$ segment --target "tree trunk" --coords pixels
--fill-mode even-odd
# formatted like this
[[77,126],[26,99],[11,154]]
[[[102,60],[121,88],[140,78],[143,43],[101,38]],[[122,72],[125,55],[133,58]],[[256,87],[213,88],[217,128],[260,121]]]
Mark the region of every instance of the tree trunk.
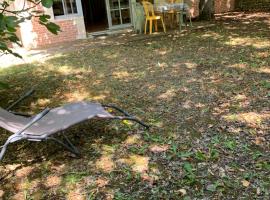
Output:
[[200,0],[199,5],[199,18],[203,20],[210,20],[214,18],[214,0]]

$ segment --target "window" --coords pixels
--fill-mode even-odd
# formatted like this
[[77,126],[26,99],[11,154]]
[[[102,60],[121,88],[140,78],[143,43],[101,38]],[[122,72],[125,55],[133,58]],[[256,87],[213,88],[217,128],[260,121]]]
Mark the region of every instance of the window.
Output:
[[76,0],[54,0],[53,3],[53,8],[54,16],[60,16],[65,15],[76,14],[78,13],[77,9]]
[[111,25],[118,25],[127,24],[131,23],[130,12],[130,7],[129,0],[109,0],[110,10],[111,21]]

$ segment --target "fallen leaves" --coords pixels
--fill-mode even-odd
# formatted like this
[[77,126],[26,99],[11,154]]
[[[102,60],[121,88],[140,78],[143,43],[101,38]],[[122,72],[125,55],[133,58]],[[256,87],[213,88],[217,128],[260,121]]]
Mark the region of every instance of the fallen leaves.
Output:
[[164,152],[168,150],[169,149],[169,145],[154,145],[150,146],[150,151],[156,153]]
[[[126,45],[114,45],[117,38],[111,38],[110,45],[105,48],[95,46],[92,41],[87,41],[87,46],[83,50],[69,53],[43,63],[36,63],[1,70],[0,79],[13,86],[6,92],[1,92],[1,104],[6,105],[9,99],[16,99],[18,92],[29,86],[38,85],[36,97],[25,102],[23,110],[30,107],[31,112],[36,113],[41,106],[65,104],[69,101],[86,99],[103,103],[115,103],[153,126],[150,131],[141,131],[131,122],[86,123],[73,130],[67,130],[71,134],[80,132],[84,141],[80,147],[83,157],[78,160],[67,158],[58,152],[47,156],[51,163],[32,167],[26,161],[19,165],[5,166],[0,167],[1,174],[10,173],[0,191],[0,196],[9,200],[9,194],[18,193],[30,199],[33,197],[31,186],[35,186],[46,199],[62,199],[76,193],[87,194],[92,199],[105,199],[109,196],[119,199],[208,199],[221,197],[225,199],[254,198],[258,195],[267,199],[269,178],[269,98],[269,70],[265,64],[269,62],[267,50],[254,48],[249,46],[234,46],[224,43],[245,34],[242,39],[249,38],[256,42],[255,22],[246,29],[238,16],[224,25],[217,24],[209,30],[192,31],[176,40],[166,37],[152,38],[142,41],[131,42]],[[44,153],[39,149],[25,148],[18,150],[18,157],[27,161],[27,155],[35,156],[37,152]],[[263,40],[269,42],[269,30],[261,26],[264,31],[260,36],[259,43]],[[264,61],[256,60],[252,57],[258,53]],[[13,154],[6,162],[14,162],[13,158],[17,156]],[[8,134],[3,132],[2,142]],[[81,186],[82,190],[76,190],[77,185]],[[76,189],[70,191],[67,185]],[[33,180],[37,180],[39,184],[34,184]],[[208,34],[207,39],[201,35]],[[10,145],[11,150],[17,146]]]
[[246,180],[242,180],[241,182],[244,187],[249,187],[250,183],[250,182]]

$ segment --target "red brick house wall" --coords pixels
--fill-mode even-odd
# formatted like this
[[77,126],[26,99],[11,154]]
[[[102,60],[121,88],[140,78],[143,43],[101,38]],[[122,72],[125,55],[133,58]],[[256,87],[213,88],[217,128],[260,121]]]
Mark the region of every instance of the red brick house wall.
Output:
[[[216,14],[221,13],[233,11],[235,8],[235,0],[214,0],[214,6],[215,12]],[[197,17],[199,14],[199,4],[200,0],[185,0],[186,4],[187,2],[191,9],[192,18],[193,17]]]
[[29,49],[36,48],[53,44],[61,43],[78,39],[86,38],[83,14],[79,13],[80,8],[78,10],[78,14],[61,16],[61,18],[55,18],[52,9],[45,9],[39,5],[36,9],[40,11],[44,11],[47,14],[51,16],[51,21],[59,25],[61,30],[57,35],[50,33],[47,28],[40,24],[37,18],[34,18],[30,21],[26,21],[21,24],[20,31],[21,39],[23,46]]
[[222,13],[232,11],[235,9],[235,0],[215,0],[215,13]]
[[77,39],[77,26],[75,25],[73,20],[66,20],[54,22],[57,24],[61,27],[61,32],[56,35],[49,32],[48,31],[45,26],[40,25],[37,19],[36,19],[32,21],[33,27],[33,31],[36,35],[36,38],[35,45],[38,47],[44,46],[52,44],[61,43],[68,41],[73,41]]
[[187,2],[190,8],[191,13],[192,17],[197,17],[199,14],[199,0],[188,0],[184,1]]

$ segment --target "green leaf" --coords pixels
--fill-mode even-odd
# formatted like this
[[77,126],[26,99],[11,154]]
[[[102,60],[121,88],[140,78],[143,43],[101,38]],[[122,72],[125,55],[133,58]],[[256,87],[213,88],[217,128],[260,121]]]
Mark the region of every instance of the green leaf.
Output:
[[216,191],[217,185],[215,184],[209,184],[211,185],[207,185],[206,189],[209,191],[214,192]]
[[16,32],[16,28],[14,27],[7,27],[7,30],[10,32]]
[[41,15],[40,17],[39,15],[39,20],[42,22],[48,22],[49,18],[50,20],[50,15]]
[[60,26],[57,25],[57,24],[50,22],[46,24],[44,24],[49,31],[54,34],[58,34],[58,33],[60,30]]
[[210,152],[210,158],[213,159],[218,159],[219,157],[219,151],[215,149],[211,149]]
[[53,4],[53,0],[41,0],[41,4],[45,7],[47,8],[51,8]]
[[6,23],[4,19],[4,16],[1,12],[0,14],[0,29],[1,33],[4,29],[5,31],[6,26]]
[[191,164],[187,162],[185,162],[183,167],[186,172],[191,173],[192,173],[193,168]]
[[177,155],[177,156],[181,158],[186,158],[190,157],[193,153],[194,152],[182,152]]
[[225,141],[224,143],[225,147],[233,151],[235,150],[236,146],[236,145],[235,141],[229,140],[230,141]]
[[5,43],[1,42],[0,43],[0,50],[3,50],[4,51],[8,49],[7,45]]
[[16,43],[20,40],[19,39],[15,34],[8,37],[9,42],[10,41]]
[[7,25],[7,26],[12,27],[16,27],[17,26],[17,22],[18,18],[15,16],[7,16],[5,17],[5,21]]
[[200,151],[197,151],[195,157],[199,160],[203,161],[207,159],[205,155],[205,154]]

